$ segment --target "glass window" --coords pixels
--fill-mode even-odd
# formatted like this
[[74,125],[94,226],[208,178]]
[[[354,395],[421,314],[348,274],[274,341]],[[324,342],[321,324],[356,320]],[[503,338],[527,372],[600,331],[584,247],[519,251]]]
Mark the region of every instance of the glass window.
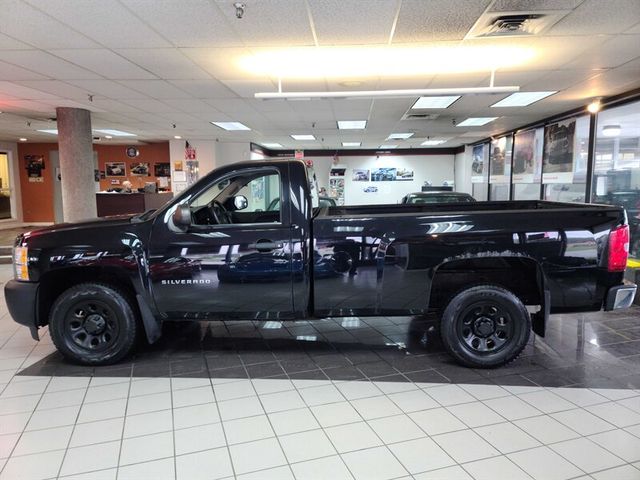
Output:
[[478,201],[486,201],[488,197],[488,183],[474,183],[472,186],[472,196]]
[[640,256],[640,122],[640,102],[634,102],[622,106],[604,110],[598,114],[594,170],[593,174],[592,195],[593,202],[620,205],[626,209],[629,221],[631,233],[630,251],[636,257]]
[[514,200],[540,200],[540,192],[541,188],[539,183],[532,183],[528,184],[513,184],[514,192]]

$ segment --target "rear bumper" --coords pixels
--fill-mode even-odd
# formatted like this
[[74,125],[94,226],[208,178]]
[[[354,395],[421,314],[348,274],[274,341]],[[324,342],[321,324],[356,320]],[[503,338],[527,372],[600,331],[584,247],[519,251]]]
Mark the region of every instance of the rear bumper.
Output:
[[4,292],[7,305],[10,314],[14,320],[18,323],[29,327],[33,338],[39,340],[38,333],[36,309],[38,289],[39,283],[19,282],[15,280],[10,280],[5,286]]
[[636,294],[637,286],[632,283],[627,283],[610,288],[607,294],[604,306],[605,311],[629,308],[633,303]]

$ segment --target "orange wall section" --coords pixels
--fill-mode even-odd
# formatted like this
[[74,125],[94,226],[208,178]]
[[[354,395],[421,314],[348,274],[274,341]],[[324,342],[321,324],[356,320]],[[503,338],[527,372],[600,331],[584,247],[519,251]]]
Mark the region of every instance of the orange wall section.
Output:
[[[58,143],[20,143],[18,147],[21,192],[22,200],[23,222],[54,222],[54,207],[53,194],[54,190],[52,169],[49,157],[49,152],[58,150]],[[100,189],[104,190],[112,187],[119,187],[123,181],[129,179],[132,183],[134,188],[144,187],[145,182],[155,182],[157,177],[153,176],[154,163],[170,163],[169,142],[163,142],[144,145],[137,145],[139,156],[130,160],[126,155],[126,145],[93,145],[93,150],[97,153],[99,170],[104,171],[106,162],[126,162],[126,177],[116,177],[120,181],[120,185],[111,185],[109,177],[100,181]],[[44,159],[43,182],[29,182],[26,166],[25,155],[42,155]],[[130,175],[130,166],[135,163],[149,163],[151,176],[147,177]]]

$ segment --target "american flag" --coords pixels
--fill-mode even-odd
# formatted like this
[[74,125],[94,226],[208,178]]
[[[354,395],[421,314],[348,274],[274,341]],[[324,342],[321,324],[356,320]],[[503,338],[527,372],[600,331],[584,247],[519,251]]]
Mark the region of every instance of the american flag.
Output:
[[187,141],[185,141],[185,160],[195,160],[196,158],[196,149]]

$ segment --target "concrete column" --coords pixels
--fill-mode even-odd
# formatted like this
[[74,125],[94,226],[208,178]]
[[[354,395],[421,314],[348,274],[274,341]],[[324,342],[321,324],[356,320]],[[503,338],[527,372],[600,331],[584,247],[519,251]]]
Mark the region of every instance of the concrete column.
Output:
[[65,222],[70,222],[97,217],[95,189],[91,123],[90,112],[84,109],[60,107],[56,109],[58,134],[59,154],[62,193],[63,217]]

